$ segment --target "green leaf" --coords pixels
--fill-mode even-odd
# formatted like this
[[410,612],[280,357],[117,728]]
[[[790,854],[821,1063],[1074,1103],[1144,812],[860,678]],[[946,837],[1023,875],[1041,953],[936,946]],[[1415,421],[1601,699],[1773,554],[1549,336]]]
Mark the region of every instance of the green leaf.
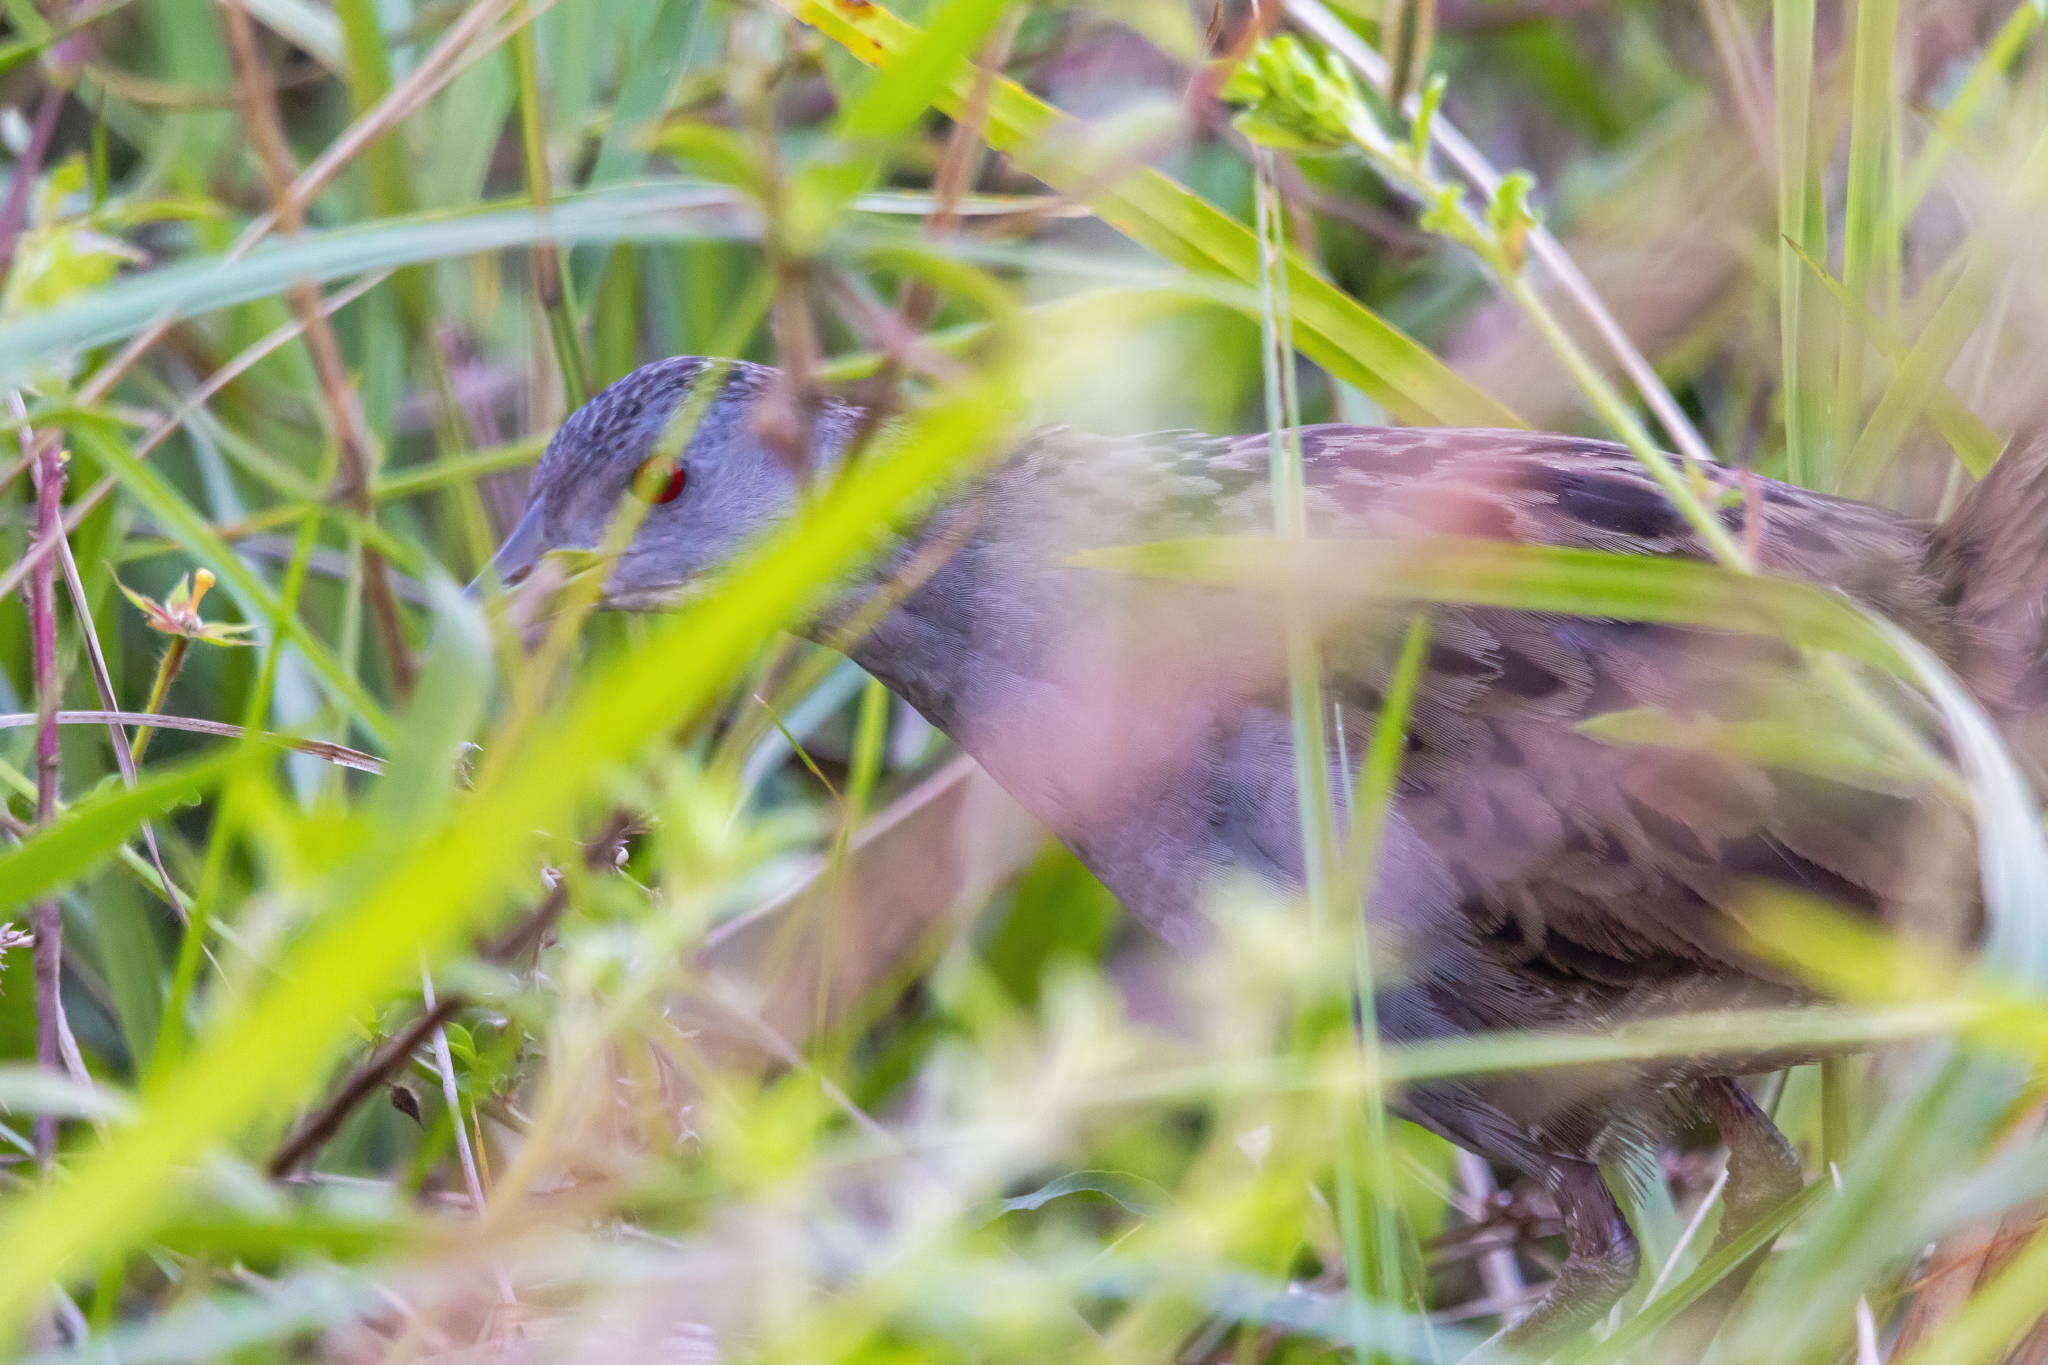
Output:
[[219,781],[237,755],[231,748],[176,767],[156,769],[132,787],[114,786],[74,803],[55,823],[24,838],[17,846],[0,853],[0,913],[12,910],[91,872],[103,859],[114,852],[143,823],[211,788]]
[[902,59],[867,84],[867,88],[843,109],[838,126],[839,136],[850,141],[879,141],[901,136],[925,110],[934,105],[962,62],[969,59],[1012,0],[952,0],[942,5],[922,32],[902,52]]

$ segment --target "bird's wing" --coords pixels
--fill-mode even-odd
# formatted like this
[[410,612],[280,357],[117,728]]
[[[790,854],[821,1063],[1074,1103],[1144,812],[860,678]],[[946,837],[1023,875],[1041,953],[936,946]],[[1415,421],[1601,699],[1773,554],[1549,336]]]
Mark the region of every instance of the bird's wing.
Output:
[[[1437,608],[1398,793],[1401,813],[1444,861],[1472,925],[1530,964],[1588,984],[1630,984],[1658,971],[1737,956],[1727,918],[1763,881],[1783,884],[1853,910],[1893,917],[1924,875],[1928,893],[1945,886],[1936,868],[1959,855],[1950,820],[1930,814],[1924,792],[1688,748],[1606,742],[1579,729],[1596,715],[1648,709],[1680,719],[1725,723],[1813,717],[1814,693],[1797,652],[1777,641],[1662,625],[1485,608]],[[1704,558],[1694,534],[1631,455],[1610,444],[1508,432],[1318,428],[1303,432],[1303,451],[1320,531],[1377,538],[1450,534],[1653,555]],[[1876,509],[1713,468],[1703,471],[1708,500],[1769,571],[1830,585],[1916,624],[1931,619],[1922,527]],[[1376,720],[1389,652],[1384,612],[1340,628],[1325,650],[1339,712],[1360,744]]]

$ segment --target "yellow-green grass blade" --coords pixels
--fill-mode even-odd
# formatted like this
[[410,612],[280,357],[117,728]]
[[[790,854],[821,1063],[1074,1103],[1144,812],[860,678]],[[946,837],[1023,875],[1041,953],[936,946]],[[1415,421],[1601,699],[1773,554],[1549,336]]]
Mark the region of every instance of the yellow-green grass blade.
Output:
[[2005,23],[1989,41],[1946,107],[1931,111],[1932,129],[1902,176],[1902,185],[1895,202],[1896,221],[1890,227],[1900,238],[1925,199],[1947,159],[1955,153],[1962,134],[1996,92],[2006,89],[2003,84],[2013,64],[2044,21],[2043,6],[2036,0],[2018,0]]
[[[1073,154],[1078,124],[1010,80],[991,82],[984,138],[1032,175],[1088,204],[1106,223],[1180,267],[1254,287],[1259,279],[1259,245],[1250,229],[1168,177],[1139,164],[1117,169],[1091,165]],[[1408,421],[1519,427],[1514,413],[1463,379],[1413,339],[1348,296],[1291,250],[1284,260],[1296,344],[1309,357]],[[822,0],[777,0],[788,12],[819,29],[862,61],[896,73],[920,40],[920,30],[877,4]],[[949,115],[962,116],[974,79],[964,66],[950,74],[937,103]]]
[[1825,1182],[1816,1182],[1748,1226],[1724,1245],[1716,1247],[1689,1275],[1658,1295],[1620,1325],[1614,1333],[1583,1354],[1572,1357],[1576,1365],[1606,1365],[1635,1358],[1634,1353],[1648,1346],[1656,1332],[1672,1323],[1680,1313],[1776,1239],[1801,1216],[1825,1198],[1829,1190]]
[[1923,294],[1943,290],[1915,334],[1913,344],[1880,394],[1842,470],[1852,489],[1871,487],[1910,428],[1930,403],[1944,374],[1972,330],[1979,325],[2000,274],[2014,267],[2007,247],[2048,192],[2048,132],[2037,137],[2015,175],[2013,185],[1994,214],[1923,289]]
[[[1925,397],[1928,418],[1972,475],[1981,477],[1997,459],[2005,443],[1949,386],[1937,367],[1927,369]],[[1911,346],[1892,325],[1876,315],[1819,263],[1795,246],[1790,246],[1815,279],[1825,288],[1842,312],[1845,345],[1870,345],[1879,351],[1898,374],[1911,358]]]
[[1578,732],[1611,744],[1713,753],[1751,764],[1799,770],[1884,791],[1899,786],[1902,774],[1894,758],[1851,728],[1817,722],[1813,716],[1796,714],[1789,708],[1777,714],[1736,721],[1681,715],[1646,706],[1602,713],[1576,725]]
[[745,235],[676,216],[732,203],[732,192],[722,187],[670,182],[619,188],[557,203],[548,218],[539,220],[522,200],[501,201],[461,214],[428,214],[275,240],[234,261],[208,257],[134,274],[51,310],[21,315],[0,328],[0,379],[17,382],[53,357],[119,340],[164,318],[185,318],[280,293],[300,280],[320,283],[384,268],[531,245],[539,240],[590,241]]
[[1744,574],[1699,561],[1622,555],[1592,550],[1448,537],[1419,542],[1330,539],[1288,540],[1250,536],[1184,539],[1082,552],[1070,561],[1078,566],[1275,592],[1310,590],[1315,598],[1458,603],[1664,623],[1778,637],[1849,655],[1901,673],[1908,669],[1900,654],[1845,598],[1795,580]]
[[901,50],[901,59],[889,64],[844,108],[838,123],[839,135],[853,141],[893,139],[905,133],[925,110],[936,104],[961,64],[984,39],[1011,0],[952,0],[940,7],[928,25]]
[[[1937,1039],[1967,1028],[1989,1028],[2003,1006],[1975,995],[1960,999],[1857,1006],[1728,1007],[1607,1022],[1596,1028],[1485,1031],[1382,1048],[1377,1082],[1392,1085],[1455,1078],[1690,1058],[1720,1054],[1752,1056],[1774,1050],[1868,1048],[1888,1043]],[[1357,1093],[1364,1087],[1357,1054],[1326,1055],[1314,1060],[1262,1058],[1208,1061],[1123,1075],[1091,1098],[1094,1104],[1117,1106],[1202,1095],[1269,1094],[1331,1090]]]

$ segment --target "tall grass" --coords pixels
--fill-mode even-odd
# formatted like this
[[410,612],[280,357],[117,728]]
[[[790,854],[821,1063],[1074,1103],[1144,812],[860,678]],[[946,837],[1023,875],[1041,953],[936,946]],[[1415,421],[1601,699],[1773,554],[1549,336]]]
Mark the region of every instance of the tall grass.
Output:
[[[1477,1168],[1383,1108],[1404,1083],[1740,1046],[1877,1048],[1867,1081],[1799,1068],[1777,1107],[1815,1182],[1799,1200],[1719,1251],[1712,1147],[1621,1153],[1649,1265],[1616,1317],[1563,1354],[1589,1360],[1696,1359],[1703,1299],[1755,1269],[1715,1324],[1717,1359],[1987,1360],[2048,1338],[2038,1073],[2048,1053],[2048,862],[2029,785],[1977,703],[1925,646],[1836,596],[1756,574],[1666,444],[1932,515],[2033,419],[2048,74],[2036,5],[1773,4],[1053,6],[1026,0],[651,0],[331,0],[10,4],[0,61],[18,228],[0,301],[0,381],[19,398],[0,449],[0,917],[62,919],[61,992],[37,988],[34,947],[0,931],[0,1326],[15,1353],[98,1359],[404,1357],[477,1348],[541,1358],[1457,1360],[1548,1275],[1556,1210],[1511,1172]],[[1375,420],[1577,429],[1628,441],[1722,552],[1717,566],[1447,542],[1397,556],[1306,539],[1168,542],[1097,554],[1089,567],[1287,592],[1305,580],[1390,605],[1388,717],[1309,828],[1307,904],[1226,887],[1212,946],[1172,957],[899,702],[783,631],[886,533],[1043,420],[1122,431]],[[1602,717],[1600,737],[1938,786],[1976,828],[1987,954],[1939,963],[1808,906],[1759,905],[1759,945],[1828,988],[1833,1005],[1394,1047],[1355,1034],[1381,962],[1354,913],[1390,801],[1431,603],[1476,603],[1680,624],[1789,641],[1817,662],[1807,709],[1699,731],[1644,713]],[[519,473],[570,406],[641,361],[677,352],[792,361],[814,381],[888,380],[903,414],[852,474],[675,616],[590,619],[536,652],[457,594],[520,502]],[[1241,67],[1299,93],[1250,21],[1319,34],[1309,88],[1345,99],[1336,135],[1247,142],[1218,96]],[[247,624],[253,648],[184,647],[177,668],[119,585],[154,600],[199,568],[219,580],[193,625]],[[1302,751],[1336,748],[1306,631],[1291,691]],[[138,711],[161,675],[165,716],[129,779],[102,712]],[[41,441],[64,451],[60,542],[34,514]]]

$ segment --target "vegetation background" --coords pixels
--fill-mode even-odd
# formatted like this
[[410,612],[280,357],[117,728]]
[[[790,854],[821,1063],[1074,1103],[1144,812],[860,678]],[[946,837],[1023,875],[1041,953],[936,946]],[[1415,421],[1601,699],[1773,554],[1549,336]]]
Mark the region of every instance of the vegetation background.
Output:
[[[100,1360],[371,1358],[1268,1361],[1459,1358],[1548,1274],[1557,1228],[1543,1197],[1381,1113],[1381,1090],[1406,1078],[1779,1037],[1888,1044],[1879,1061],[1796,1070],[1763,1089],[1816,1175],[1718,1325],[1717,1360],[2046,1360],[2048,1152],[2025,1081],[2048,1056],[2048,867],[2034,806],[1966,697],[1873,623],[1786,608],[1772,628],[1912,676],[1941,709],[1986,852],[1989,966],[1931,962],[1812,918],[1787,919],[1779,945],[1841,996],[1840,1008],[1578,1038],[1510,1037],[1380,1052],[1348,1030],[1356,926],[1248,902],[1211,954],[1173,963],[970,767],[849,665],[778,632],[883,528],[1031,423],[1242,431],[1286,419],[1530,425],[1629,436],[1932,515],[2041,412],[2048,173],[2048,32],[2033,0],[1262,0],[901,0],[3,0],[0,228],[0,713],[0,952],[0,1328],[25,1352]],[[456,597],[521,503],[524,470],[564,413],[636,364],[678,352],[769,359],[904,414],[886,449],[681,615],[562,621],[524,642]],[[1701,1359],[1696,1303],[1740,1258],[1711,1255],[1718,1154],[1616,1151],[1648,1260],[1642,1284],[1573,1359]],[[1769,594],[1706,571],[1676,588],[1647,566],[1580,578],[1534,561],[1491,592],[1627,616],[1653,599],[1705,621]],[[1264,104],[1241,132],[1223,95],[1234,67],[1264,51]],[[1258,48],[1283,28],[1310,34],[1308,50]]]

